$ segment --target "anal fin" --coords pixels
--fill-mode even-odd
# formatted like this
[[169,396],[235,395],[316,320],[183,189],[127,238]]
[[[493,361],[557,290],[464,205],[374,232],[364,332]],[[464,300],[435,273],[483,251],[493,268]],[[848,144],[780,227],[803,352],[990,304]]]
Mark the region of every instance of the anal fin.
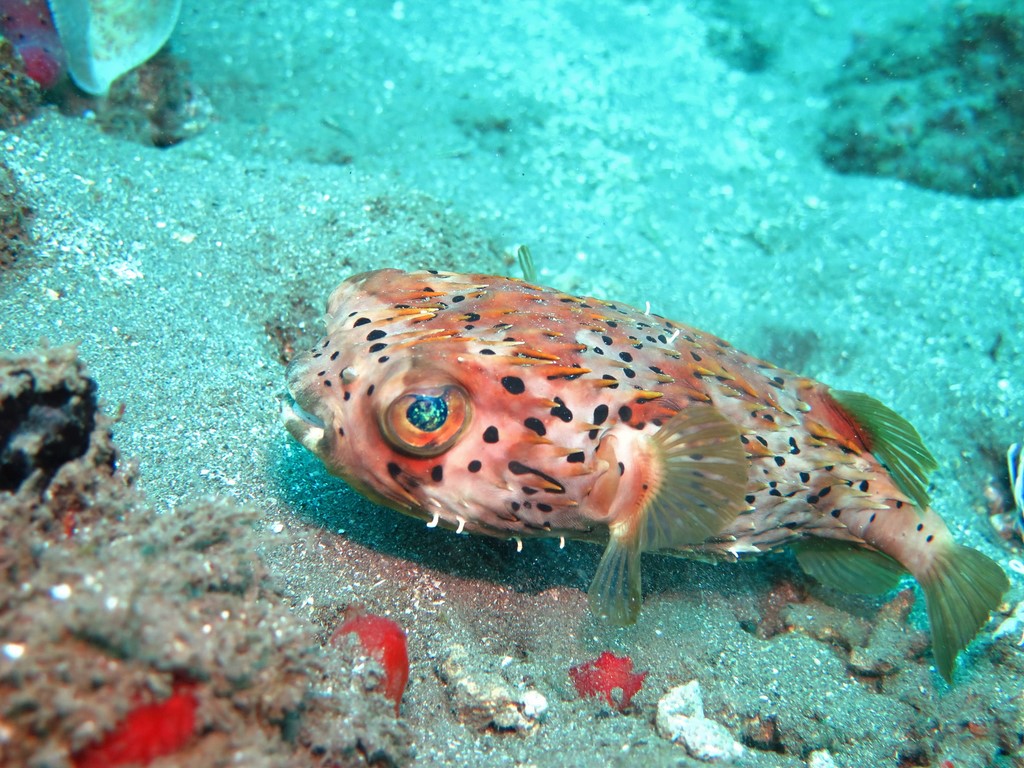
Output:
[[827,539],[813,539],[795,543],[791,547],[801,568],[808,574],[826,586],[854,594],[880,594],[893,589],[907,572],[896,560],[879,551],[865,549],[850,542]]

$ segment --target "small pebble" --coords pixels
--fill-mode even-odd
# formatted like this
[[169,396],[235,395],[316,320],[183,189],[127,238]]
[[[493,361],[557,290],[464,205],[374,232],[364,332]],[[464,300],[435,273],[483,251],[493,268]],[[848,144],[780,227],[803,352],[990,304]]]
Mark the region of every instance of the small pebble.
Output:
[[808,757],[807,768],[838,768],[831,754],[826,750],[822,749],[811,752]]

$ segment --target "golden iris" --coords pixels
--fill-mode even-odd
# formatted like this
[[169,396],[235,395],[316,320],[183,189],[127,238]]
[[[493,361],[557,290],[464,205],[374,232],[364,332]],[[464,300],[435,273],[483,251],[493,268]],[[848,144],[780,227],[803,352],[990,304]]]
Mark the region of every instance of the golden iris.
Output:
[[427,457],[439,455],[449,449],[457,440],[468,424],[471,411],[468,394],[460,387],[455,384],[431,388],[419,388],[407,391],[391,402],[379,420],[382,433],[390,444],[398,450],[416,456]]

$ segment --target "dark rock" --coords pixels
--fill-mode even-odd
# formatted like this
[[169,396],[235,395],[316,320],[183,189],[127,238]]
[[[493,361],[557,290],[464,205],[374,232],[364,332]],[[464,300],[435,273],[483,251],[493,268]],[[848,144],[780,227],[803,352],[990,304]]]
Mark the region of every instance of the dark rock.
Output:
[[9,129],[28,121],[35,113],[41,103],[41,92],[38,84],[27,75],[24,64],[13,45],[7,40],[0,36],[0,129]]
[[822,158],[839,172],[898,177],[921,187],[979,198],[1015,197],[1024,192],[1024,18],[1018,15],[961,10],[942,25],[926,19],[896,27],[888,35],[859,42],[827,90],[832,102],[824,114]]
[[0,490],[16,492],[21,485],[38,473],[43,478],[52,478],[63,465],[84,455],[88,449],[90,437],[96,425],[97,403],[95,382],[86,376],[74,347],[41,348],[32,354],[0,357]]

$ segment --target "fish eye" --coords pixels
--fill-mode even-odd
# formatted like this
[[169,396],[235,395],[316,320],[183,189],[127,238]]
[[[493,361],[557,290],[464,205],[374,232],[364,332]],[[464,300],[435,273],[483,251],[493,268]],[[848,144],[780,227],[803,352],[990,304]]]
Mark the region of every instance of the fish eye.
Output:
[[450,385],[432,388],[418,388],[405,392],[391,402],[381,415],[379,422],[384,437],[396,449],[415,456],[429,457],[444,453],[453,445],[468,424],[471,410],[467,393],[459,386]]

